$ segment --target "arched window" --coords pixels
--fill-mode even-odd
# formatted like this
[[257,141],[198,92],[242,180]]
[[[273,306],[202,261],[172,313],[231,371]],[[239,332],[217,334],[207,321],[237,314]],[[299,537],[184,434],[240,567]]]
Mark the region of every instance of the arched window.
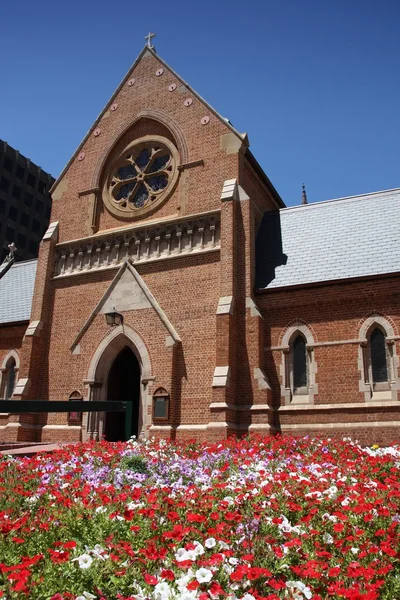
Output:
[[365,401],[392,401],[397,400],[400,387],[399,366],[399,358],[396,351],[396,332],[391,321],[380,314],[374,314],[362,321],[359,333],[360,342],[359,349],[359,365],[361,377],[359,384],[360,391],[364,392]]
[[2,395],[6,400],[11,399],[14,391],[16,380],[16,363],[15,359],[12,355],[8,360],[6,364],[2,379],[4,383],[3,382],[2,389]]
[[375,327],[372,331],[369,337],[370,356],[372,375],[372,380],[374,385],[388,382],[388,374],[387,353],[385,335],[379,327]]
[[300,333],[295,339],[292,345],[292,354],[293,376],[293,388],[295,393],[304,389],[306,389],[308,384],[307,369],[306,341]]
[[295,321],[286,328],[282,337],[282,365],[281,369],[282,379],[281,391],[285,405],[294,404],[314,404],[314,395],[318,394],[318,386],[315,375],[317,371],[317,364],[315,359],[314,344],[314,337],[311,329],[308,325],[301,321]]

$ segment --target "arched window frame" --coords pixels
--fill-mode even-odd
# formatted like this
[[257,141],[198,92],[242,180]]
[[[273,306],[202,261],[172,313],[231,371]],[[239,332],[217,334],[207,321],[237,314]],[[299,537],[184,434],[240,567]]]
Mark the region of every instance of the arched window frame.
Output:
[[[13,359],[14,363],[14,381],[13,392],[14,392],[18,379],[18,374],[20,366],[20,361],[18,353],[16,350],[12,350],[5,356],[2,362],[0,369],[0,398],[5,399],[6,394],[9,380],[9,375],[10,363]],[[12,399],[12,395],[8,399]]]
[[[282,339],[282,355],[281,376],[282,380],[281,393],[285,405],[294,404],[314,404],[314,397],[318,392],[318,386],[315,380],[315,376],[317,371],[317,364],[315,359],[314,346],[314,337],[309,327],[302,322],[296,322],[287,328]],[[307,386],[299,389],[295,389],[294,384],[293,344],[300,334],[305,339],[306,345]]]
[[[385,401],[397,401],[398,391],[400,389],[399,368],[399,358],[397,355],[395,342],[396,336],[392,325],[389,320],[380,315],[374,315],[364,320],[359,333],[360,342],[359,349],[359,365],[360,375],[359,388],[361,392],[364,392],[364,398],[366,402]],[[374,383],[373,377],[370,339],[372,333],[376,328],[380,329],[385,336],[386,348],[386,361],[388,378],[387,382]]]

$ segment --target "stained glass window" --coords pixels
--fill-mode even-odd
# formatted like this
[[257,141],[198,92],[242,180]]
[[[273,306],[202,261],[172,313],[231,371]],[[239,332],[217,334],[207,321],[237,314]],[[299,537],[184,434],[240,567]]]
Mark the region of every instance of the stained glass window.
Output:
[[117,193],[116,198],[117,200],[126,199],[129,195],[129,194],[133,189],[135,187],[133,183],[129,184],[127,184],[120,187],[119,190],[118,195]]
[[161,144],[147,142],[144,147],[140,144],[129,151],[119,164],[111,178],[110,185],[112,198],[115,204],[125,210],[142,208],[148,204],[154,202],[167,187],[173,177],[173,157],[168,148]]
[[121,167],[120,170],[119,168],[117,175],[119,179],[124,180],[132,178],[136,176],[137,172],[135,168],[132,164]]
[[146,202],[148,198],[149,194],[147,189],[146,188],[143,184],[139,184],[135,195],[132,200],[133,204],[138,208],[143,207]]
[[306,348],[306,341],[302,335],[298,335],[294,341],[292,349],[293,355],[293,384],[295,390],[303,387],[307,387],[307,371]]
[[166,155],[158,156],[152,163],[152,164],[149,169],[148,173],[153,173],[158,171],[166,167],[170,160],[170,155],[168,154],[164,154]]
[[384,334],[380,328],[375,328],[370,335],[370,346],[371,360],[373,383],[380,383],[388,381],[388,372],[387,365],[386,344]]
[[153,191],[156,191],[164,189],[167,185],[168,181],[168,179],[166,175],[159,175],[148,179],[147,182],[150,186]]
[[135,161],[136,165],[142,170],[147,166],[150,160],[150,152],[148,148],[144,149],[136,156]]

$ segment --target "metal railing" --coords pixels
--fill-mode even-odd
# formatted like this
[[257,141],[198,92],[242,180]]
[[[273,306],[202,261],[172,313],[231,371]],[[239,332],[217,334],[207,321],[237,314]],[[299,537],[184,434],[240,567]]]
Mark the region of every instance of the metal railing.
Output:
[[71,400],[67,401],[43,400],[6,400],[0,399],[0,413],[17,414],[48,413],[82,413],[105,412],[117,412],[125,414],[125,435],[127,440],[131,435],[131,430],[132,426],[131,419],[132,411],[131,402],[121,401],[93,401]]

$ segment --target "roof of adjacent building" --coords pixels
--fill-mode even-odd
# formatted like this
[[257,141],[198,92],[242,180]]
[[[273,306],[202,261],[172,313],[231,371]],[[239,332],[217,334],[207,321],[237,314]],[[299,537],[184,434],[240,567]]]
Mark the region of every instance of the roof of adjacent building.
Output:
[[257,236],[256,249],[256,288],[261,289],[270,289],[393,273],[400,271],[400,188],[294,207],[271,212],[265,214]]
[[28,321],[30,318],[34,288],[37,264],[37,260],[31,260],[13,264],[0,279],[0,324],[4,324],[24,321]]

